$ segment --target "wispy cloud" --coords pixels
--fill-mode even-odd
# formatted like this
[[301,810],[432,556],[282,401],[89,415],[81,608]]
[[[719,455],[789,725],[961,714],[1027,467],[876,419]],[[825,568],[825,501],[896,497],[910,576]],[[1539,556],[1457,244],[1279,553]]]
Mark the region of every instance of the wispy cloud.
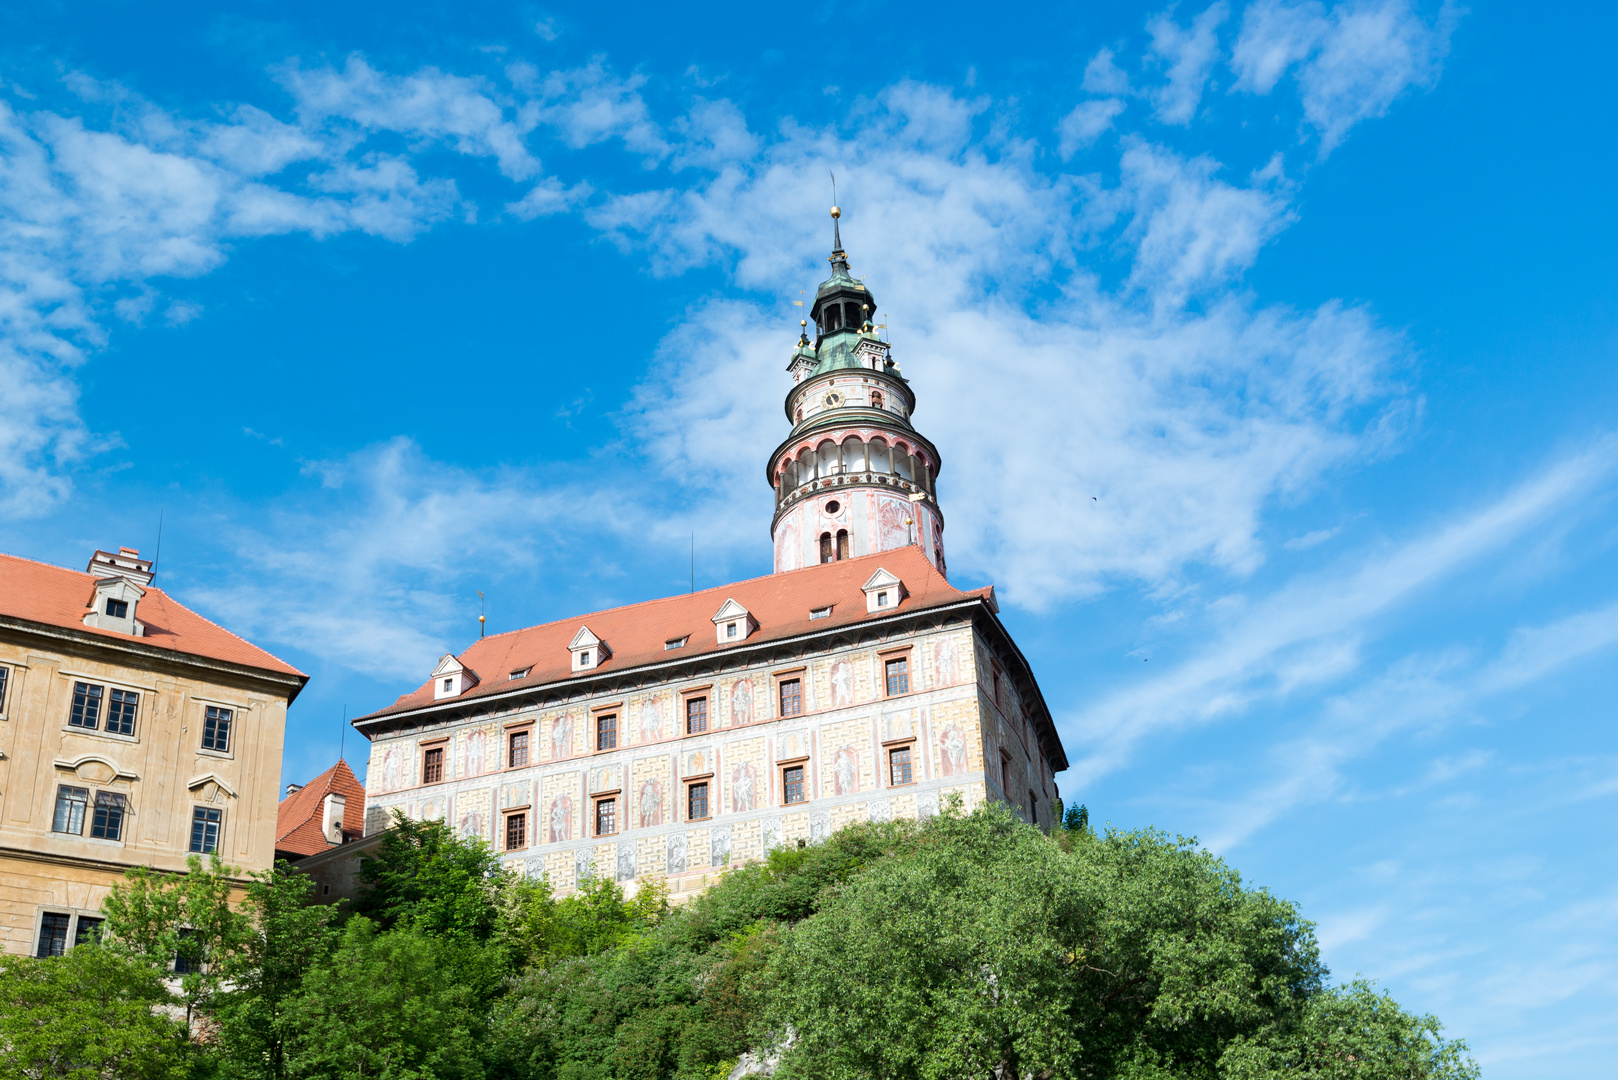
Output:
[[[1618,439],[1607,437],[1578,454],[1555,463],[1490,504],[1464,514],[1402,544],[1367,552],[1338,571],[1304,576],[1268,595],[1245,601],[1234,618],[1197,654],[1139,687],[1115,693],[1067,724],[1081,750],[1071,776],[1081,785],[1123,764],[1141,738],[1187,726],[1210,723],[1307,686],[1314,687],[1358,669],[1358,641],[1372,620],[1485,553],[1497,550],[1555,516],[1577,510],[1581,497],[1612,479]],[[1436,663],[1411,661],[1360,692],[1388,699],[1375,701],[1339,699],[1334,707],[1387,723],[1415,708],[1434,714],[1453,707],[1458,690],[1434,674]],[[1577,655],[1580,648],[1603,648],[1614,631],[1610,608],[1554,629],[1525,631],[1490,678],[1504,686],[1543,666],[1550,654]],[[1304,790],[1319,780],[1310,771],[1330,768],[1336,748],[1330,743],[1310,743],[1286,750],[1295,763],[1284,783],[1291,790]],[[1287,793],[1276,790],[1258,801],[1268,806],[1284,805]],[[1393,709],[1392,700],[1415,703]]]

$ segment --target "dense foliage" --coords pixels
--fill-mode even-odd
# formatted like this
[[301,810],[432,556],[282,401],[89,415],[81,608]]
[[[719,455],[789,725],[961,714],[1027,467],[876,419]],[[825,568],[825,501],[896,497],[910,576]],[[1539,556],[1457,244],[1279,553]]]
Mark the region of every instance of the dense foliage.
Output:
[[[627,900],[616,883],[601,878],[558,900],[543,882],[510,877],[482,844],[459,840],[442,824],[398,820],[361,876],[370,888],[347,911],[311,905],[312,883],[284,864],[254,879],[243,904],[228,904],[230,867],[197,864],[182,878],[135,872],[107,905],[107,944],[75,948],[64,960],[0,962],[0,1077],[377,1078],[381,1080],[720,1080],[738,1069],[772,1068],[781,1079],[966,1080],[1023,1077],[1117,1080],[1321,1078],[1464,1080],[1478,1075],[1463,1046],[1365,983],[1330,986],[1310,929],[1291,904],[1250,887],[1212,855],[1156,832],[1093,834],[1085,814],[1071,813],[1052,837],[991,806],[966,816],[952,809],[929,821],[851,825],[820,845],[774,850],[766,862],[728,871],[710,891],[679,908],[654,884]],[[47,1052],[54,1033],[93,1013],[61,1051]],[[48,1001],[71,992],[84,1000],[53,1014]],[[176,952],[191,972],[163,983]]]

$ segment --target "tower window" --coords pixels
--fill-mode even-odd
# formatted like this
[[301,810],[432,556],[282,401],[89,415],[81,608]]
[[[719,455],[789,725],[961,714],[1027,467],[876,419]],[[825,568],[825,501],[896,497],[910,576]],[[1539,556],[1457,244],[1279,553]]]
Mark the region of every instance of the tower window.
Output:
[[878,391],[872,391],[870,397],[871,407],[880,409],[884,407],[884,401],[882,393]]
[[821,320],[823,333],[829,333],[838,329],[841,324],[841,306],[834,304],[823,307]]
[[820,538],[820,563],[828,563],[834,560],[833,540],[831,534],[828,532],[822,534]]
[[837,558],[840,560],[848,558],[850,554],[850,547],[849,534],[847,530],[839,530],[836,537]]

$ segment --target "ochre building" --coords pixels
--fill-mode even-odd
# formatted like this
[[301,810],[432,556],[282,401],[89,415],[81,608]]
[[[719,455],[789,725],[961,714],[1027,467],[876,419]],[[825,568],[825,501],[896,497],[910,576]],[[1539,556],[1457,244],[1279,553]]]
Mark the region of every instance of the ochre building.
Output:
[[286,708],[307,681],[296,669],[184,607],[153,585],[152,564],[130,548],[114,553],[96,551],[86,573],[0,554],[0,939],[6,952],[52,956],[97,933],[102,899],[128,868],[138,865],[182,871],[188,855],[215,852],[245,872],[268,868],[272,861]]
[[785,410],[791,433],[767,458],[765,476],[775,492],[773,575],[483,638],[458,655],[445,655],[420,689],[353,723],[372,743],[366,786],[366,833],[385,829],[392,813],[447,821],[463,835],[487,840],[511,867],[566,891],[588,875],[607,875],[629,885],[647,876],[665,878],[676,896],[703,887],[719,868],[761,858],[771,847],[817,841],[848,822],[928,816],[952,795],[967,809],[998,799],[1042,827],[1056,823],[1060,804],[1054,774],[1066,768],[1065,754],[1031,669],[1000,620],[992,588],[960,591],[946,580],[942,514],[935,494],[940,454],[910,423],[916,397],[872,325],[875,299],[851,271],[839,241],[810,312],[817,329],[815,342],[804,332],[790,360]]

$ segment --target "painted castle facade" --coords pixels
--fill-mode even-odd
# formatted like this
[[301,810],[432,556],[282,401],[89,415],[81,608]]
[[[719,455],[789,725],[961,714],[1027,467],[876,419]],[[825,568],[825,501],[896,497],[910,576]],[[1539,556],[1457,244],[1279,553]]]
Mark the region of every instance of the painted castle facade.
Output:
[[1030,667],[999,620],[993,589],[958,590],[945,577],[936,449],[910,425],[916,398],[871,326],[875,300],[850,271],[839,241],[811,312],[818,330],[814,344],[803,334],[788,366],[790,436],[768,457],[767,477],[776,494],[773,575],[480,639],[461,654],[444,656],[424,686],[353,724],[371,740],[365,831],[383,830],[395,809],[412,817],[448,820],[461,834],[485,839],[516,869],[566,890],[588,875],[609,875],[629,886],[648,876],[665,878],[675,896],[703,888],[719,868],[761,858],[774,846],[819,840],[848,822],[928,816],[952,793],[969,809],[994,798],[1047,828],[1060,814],[1054,774],[1066,768],[1065,754]]

